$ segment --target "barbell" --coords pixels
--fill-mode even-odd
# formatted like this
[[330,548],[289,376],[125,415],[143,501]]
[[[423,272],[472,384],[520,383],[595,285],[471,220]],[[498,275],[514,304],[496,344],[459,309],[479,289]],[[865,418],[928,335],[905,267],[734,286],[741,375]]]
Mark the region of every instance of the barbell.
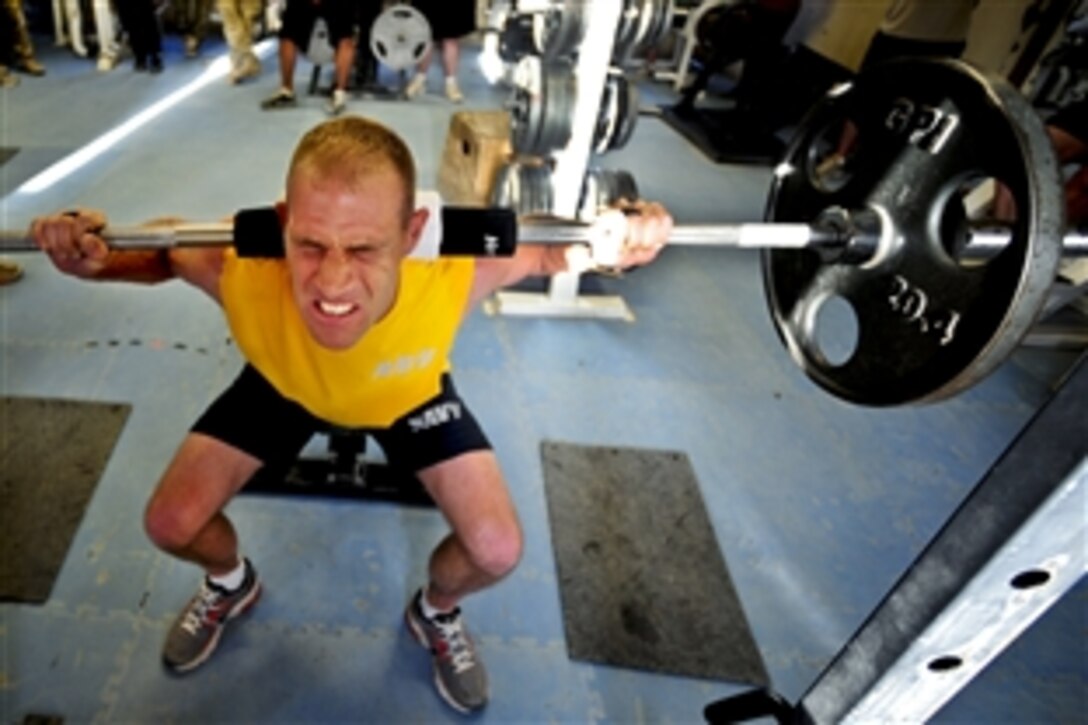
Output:
[[[767,298],[776,329],[794,360],[819,386],[852,403],[884,406],[945,399],[981,380],[1011,353],[1042,310],[1061,256],[1088,256],[1088,236],[1064,231],[1061,182],[1056,159],[1042,122],[1019,93],[1001,79],[989,79],[960,61],[910,60],[880,65],[831,90],[802,121],[773,174],[764,223],[676,225],[669,244],[760,249]],[[593,239],[594,225],[518,220],[514,209],[443,207],[439,255],[503,256],[513,254],[519,242],[578,243]],[[240,256],[283,256],[279,218],[271,208],[240,211],[230,224],[186,224],[162,228],[108,228],[101,234],[119,249],[234,244]],[[819,316],[834,299],[852,310],[857,329],[852,350],[831,356],[817,334]],[[1002,189],[1016,216],[1000,226],[971,218],[971,196],[986,186]],[[24,232],[0,232],[0,251],[35,249]]]
[[[825,262],[862,264],[873,259],[881,243],[879,223],[870,215],[832,208],[813,223],[762,222],[687,224],[674,225],[667,245],[764,250],[815,250]],[[441,210],[443,237],[438,243],[438,256],[513,257],[518,244],[589,244],[594,240],[594,224],[544,219],[517,219],[521,209],[466,207],[444,205]],[[278,213],[272,206],[238,210],[231,222],[181,223],[162,225],[109,226],[97,232],[110,248],[118,250],[146,250],[234,246],[242,258],[280,258],[285,255]],[[965,261],[982,261],[994,258],[1011,242],[1012,230],[1002,225],[971,225],[959,257]],[[25,230],[1,230],[0,253],[37,252],[37,245]],[[1073,232],[1062,236],[1064,257],[1088,256],[1088,232]],[[547,167],[520,167],[521,171]]]

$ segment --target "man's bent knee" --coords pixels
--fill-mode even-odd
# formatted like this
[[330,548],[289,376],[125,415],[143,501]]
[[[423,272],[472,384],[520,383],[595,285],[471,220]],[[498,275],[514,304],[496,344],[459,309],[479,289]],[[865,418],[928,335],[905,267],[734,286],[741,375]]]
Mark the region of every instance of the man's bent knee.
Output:
[[497,579],[506,576],[515,568],[521,558],[523,547],[523,535],[516,521],[503,522],[489,522],[477,526],[462,539],[473,565],[490,576]]
[[198,538],[207,526],[220,512],[260,465],[258,460],[221,442],[203,435],[190,435],[183,443],[147,505],[144,518],[145,531],[156,546],[171,553],[183,552]]
[[201,521],[190,512],[186,512],[181,505],[155,497],[149,502],[145,512],[144,521],[145,531],[154,545],[165,551],[173,553],[183,551],[191,545],[207,521]]
[[147,510],[144,515],[144,527],[151,541],[162,549],[171,553],[185,551],[261,465],[260,460],[232,446],[199,433],[189,434],[182,444],[147,505]]

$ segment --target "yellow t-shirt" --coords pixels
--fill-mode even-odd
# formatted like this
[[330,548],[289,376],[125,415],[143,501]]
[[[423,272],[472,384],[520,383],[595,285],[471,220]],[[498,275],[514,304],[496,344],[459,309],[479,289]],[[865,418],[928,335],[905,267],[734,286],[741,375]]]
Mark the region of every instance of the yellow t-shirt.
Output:
[[475,264],[472,258],[406,259],[402,264],[400,285],[394,307],[351,348],[336,351],[318,345],[307,330],[292,295],[288,269],[284,260],[239,258],[233,250],[228,250],[220,284],[221,299],[232,334],[244,357],[285,397],[298,403],[314,415],[339,427],[384,428],[440,392],[442,374],[450,369],[449,355],[470,294]]

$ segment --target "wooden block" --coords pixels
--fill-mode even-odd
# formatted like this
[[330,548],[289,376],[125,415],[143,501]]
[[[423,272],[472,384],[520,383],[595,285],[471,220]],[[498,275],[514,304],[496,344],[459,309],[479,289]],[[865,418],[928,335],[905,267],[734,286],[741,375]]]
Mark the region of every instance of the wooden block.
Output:
[[499,168],[508,161],[512,153],[510,138],[510,119],[507,111],[463,111],[455,113],[451,118],[438,177],[438,189],[445,203],[472,206],[488,206],[492,183]]

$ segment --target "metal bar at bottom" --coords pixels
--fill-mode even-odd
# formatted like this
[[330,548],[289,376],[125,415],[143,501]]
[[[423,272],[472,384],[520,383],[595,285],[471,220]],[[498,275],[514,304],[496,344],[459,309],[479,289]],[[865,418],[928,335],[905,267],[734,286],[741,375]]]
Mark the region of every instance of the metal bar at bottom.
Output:
[[1088,493],[1088,437],[1085,433],[1084,403],[1088,398],[1088,357],[1082,357],[1050,400],[1029,423],[806,694],[798,705],[800,720],[821,723],[897,721],[922,722],[931,717],[1084,575],[1086,566],[1085,535],[1086,531],[1085,498]]

